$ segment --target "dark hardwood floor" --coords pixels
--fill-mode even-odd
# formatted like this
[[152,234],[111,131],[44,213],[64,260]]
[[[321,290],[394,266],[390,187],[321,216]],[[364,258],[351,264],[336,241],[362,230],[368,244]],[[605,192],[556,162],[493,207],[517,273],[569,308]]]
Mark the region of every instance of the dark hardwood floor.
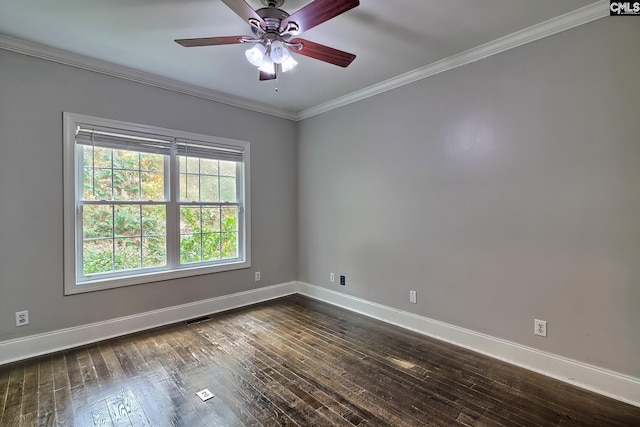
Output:
[[[180,324],[0,367],[0,426],[390,426],[456,425],[555,426],[640,426],[640,409],[451,345],[297,295],[212,316],[210,320],[190,325]],[[203,403],[195,394],[206,387],[216,396]]]

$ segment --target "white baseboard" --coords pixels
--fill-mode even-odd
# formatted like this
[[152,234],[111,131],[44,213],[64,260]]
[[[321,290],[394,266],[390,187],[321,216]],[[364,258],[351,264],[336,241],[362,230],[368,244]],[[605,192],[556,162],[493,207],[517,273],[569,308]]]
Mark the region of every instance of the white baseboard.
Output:
[[296,293],[297,289],[297,281],[281,284],[190,303],[94,323],[0,342],[0,365],[37,356],[88,344],[119,336],[170,324],[248,305]]
[[527,369],[627,403],[640,407],[640,379],[629,376],[515,343],[393,308],[324,288],[298,281],[298,293],[420,333],[454,344]]

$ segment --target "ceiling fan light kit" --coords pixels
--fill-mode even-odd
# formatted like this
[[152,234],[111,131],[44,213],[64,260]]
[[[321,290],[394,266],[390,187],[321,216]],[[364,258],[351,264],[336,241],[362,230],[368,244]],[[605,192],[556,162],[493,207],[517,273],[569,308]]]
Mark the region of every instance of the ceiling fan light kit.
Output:
[[245,55],[248,61],[253,65],[259,68],[260,71],[269,73],[274,67],[273,63],[280,66],[282,72],[287,72],[294,68],[298,63],[291,55],[285,44],[281,40],[277,40],[266,44],[261,41],[251,48],[246,51]]
[[285,0],[261,0],[265,7],[255,11],[245,0],[221,0],[251,26],[252,36],[227,36],[174,40],[179,44],[185,47],[207,46],[246,43],[254,43],[252,47],[246,50],[245,55],[248,61],[260,70],[260,80],[271,80],[277,78],[278,68],[282,72],[291,71],[298,63],[291,54],[292,52],[346,68],[355,59],[355,55],[313,42],[294,37],[359,5],[359,0],[316,0],[290,15],[279,8]]

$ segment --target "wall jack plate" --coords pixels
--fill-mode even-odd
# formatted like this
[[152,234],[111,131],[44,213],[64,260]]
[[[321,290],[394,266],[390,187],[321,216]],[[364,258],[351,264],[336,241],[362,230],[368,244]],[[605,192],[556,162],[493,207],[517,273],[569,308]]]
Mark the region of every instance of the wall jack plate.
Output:
[[409,302],[412,303],[416,304],[417,302],[417,291],[413,290],[410,290]]

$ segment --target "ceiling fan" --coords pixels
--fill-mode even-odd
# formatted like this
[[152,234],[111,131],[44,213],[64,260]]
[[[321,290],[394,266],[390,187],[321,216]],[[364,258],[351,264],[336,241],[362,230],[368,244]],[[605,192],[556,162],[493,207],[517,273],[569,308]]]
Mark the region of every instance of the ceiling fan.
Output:
[[221,0],[251,26],[252,36],[245,35],[183,39],[174,40],[179,44],[185,47],[207,46],[250,43],[255,45],[244,53],[249,62],[260,69],[260,80],[271,80],[277,77],[278,67],[283,73],[298,65],[289,51],[346,68],[355,59],[355,55],[317,43],[295,37],[300,34],[359,5],[359,0],[315,0],[290,15],[280,8],[285,0],[260,0],[266,7],[255,10],[244,0]]

